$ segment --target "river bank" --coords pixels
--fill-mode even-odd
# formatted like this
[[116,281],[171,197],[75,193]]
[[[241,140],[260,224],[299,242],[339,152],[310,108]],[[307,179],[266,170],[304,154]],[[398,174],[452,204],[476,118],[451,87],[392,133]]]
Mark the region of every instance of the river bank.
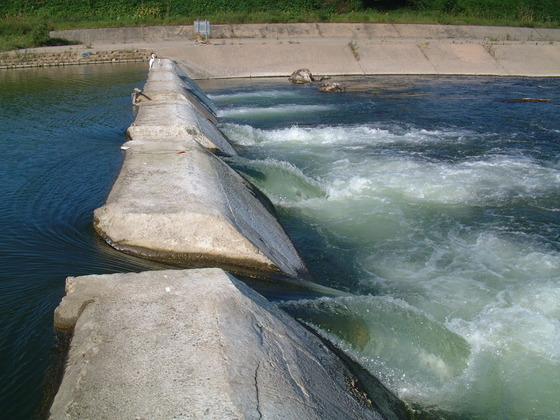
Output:
[[150,50],[134,49],[110,49],[94,50],[85,45],[78,45],[80,46],[49,47],[19,50],[0,53],[0,69],[34,68],[37,67],[56,67],[74,65],[103,64],[119,62],[137,62],[148,61],[150,54]]
[[[113,62],[127,60],[147,60],[152,51],[159,56],[174,59],[183,65],[193,79],[288,76],[297,68],[308,67],[313,73],[329,75],[370,75],[395,74],[531,76],[540,77],[560,77],[560,29],[443,25],[401,24],[302,24],[211,25],[211,37],[202,43],[195,37],[193,26],[110,28],[52,31],[51,36],[82,41],[81,45],[32,49],[21,52],[4,53],[0,58],[0,68],[8,68],[20,65],[51,65],[55,63],[86,63],[98,60]],[[25,57],[36,55],[36,60],[25,61]],[[56,54],[63,54],[65,59],[60,59]]]

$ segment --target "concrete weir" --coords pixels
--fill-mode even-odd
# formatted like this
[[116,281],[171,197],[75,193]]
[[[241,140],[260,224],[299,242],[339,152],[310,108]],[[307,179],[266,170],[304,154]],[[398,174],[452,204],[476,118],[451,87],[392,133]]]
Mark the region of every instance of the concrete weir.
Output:
[[136,119],[126,132],[131,140],[125,144],[126,154],[121,172],[104,206],[94,212],[94,228],[111,246],[128,253],[185,267],[220,267],[234,272],[259,276],[282,275],[297,277],[306,273],[305,266],[282,227],[260,198],[260,193],[212,152],[232,155],[237,154],[226,138],[215,125],[216,119],[210,102],[177,66],[172,60],[156,60],[150,72],[144,91],[136,97],[138,110]]
[[358,419],[407,418],[406,409],[381,385],[375,387],[354,365],[345,363],[324,343],[295,320],[223,269],[265,276],[279,275],[297,278],[306,271],[303,262],[269,208],[258,197],[260,193],[212,152],[236,153],[216,127],[212,107],[171,61],[164,60],[152,69],[145,90],[137,96],[138,116],[127,132],[131,139],[122,148],[127,150],[122,169],[105,204],[94,213],[95,230],[113,247],[129,253],[179,265],[220,267],[86,276],[66,279],[66,295],[55,311],[55,329],[72,335],[63,378],[49,413],[51,419]]
[[316,337],[282,311],[222,269],[192,269],[89,276],[67,279],[67,294],[55,312],[55,327],[74,332],[63,380],[50,411],[50,419],[374,419],[383,419],[365,395],[356,387],[357,381],[344,364]]

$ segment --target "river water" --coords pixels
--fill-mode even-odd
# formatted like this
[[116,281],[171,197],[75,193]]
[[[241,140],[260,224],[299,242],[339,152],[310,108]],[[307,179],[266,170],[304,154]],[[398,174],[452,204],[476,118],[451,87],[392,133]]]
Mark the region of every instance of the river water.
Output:
[[[320,94],[315,86],[291,86],[285,81],[203,83],[219,110],[224,129],[242,155],[228,161],[264,191],[279,209],[280,217],[318,282],[356,295],[302,300],[283,304],[284,309],[317,328],[426,418],[560,418],[560,79],[417,77],[346,78],[347,94]],[[526,97],[552,100],[548,102],[503,102]]]
[[[320,94],[313,86],[293,86],[285,80],[209,81],[200,84],[212,96],[226,132],[241,155],[226,160],[263,190],[277,206],[279,217],[318,283],[347,292],[349,296],[288,300],[292,293],[270,292],[269,297],[284,299],[283,308],[314,326],[427,418],[559,418],[560,352],[560,166],[559,79],[390,77],[345,78],[350,91],[341,95]],[[103,204],[121,165],[125,129],[133,120],[129,94],[146,81],[145,63],[0,72],[1,201],[0,206],[0,411],[6,419],[33,418],[42,400],[48,368],[56,353],[52,327],[53,312],[63,295],[66,276],[152,269],[163,267],[113,251],[94,236],[92,211]],[[551,99],[550,103],[507,103],[501,101],[524,97]]]
[[0,177],[0,309],[0,417],[8,419],[29,419],[35,417],[44,395],[46,373],[52,360],[56,358],[56,347],[53,338],[53,312],[64,295],[64,284],[66,276],[145,270],[156,266],[113,251],[96,238],[92,226],[92,211],[103,204],[120,168],[122,157],[119,147],[125,140],[124,132],[133,120],[130,94],[134,87],[142,87],[147,77],[146,64],[77,66],[52,69],[0,71]]

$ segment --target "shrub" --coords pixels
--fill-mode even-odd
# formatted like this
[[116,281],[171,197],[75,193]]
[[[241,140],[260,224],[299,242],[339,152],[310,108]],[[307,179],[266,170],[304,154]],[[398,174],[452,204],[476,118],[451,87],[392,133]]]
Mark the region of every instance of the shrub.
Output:
[[47,45],[50,40],[49,28],[46,22],[41,22],[36,25],[31,32],[31,39],[34,45],[39,46]]

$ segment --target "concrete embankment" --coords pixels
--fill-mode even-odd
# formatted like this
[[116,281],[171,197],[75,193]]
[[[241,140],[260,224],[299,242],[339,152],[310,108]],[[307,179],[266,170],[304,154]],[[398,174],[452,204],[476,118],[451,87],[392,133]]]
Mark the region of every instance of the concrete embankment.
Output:
[[33,48],[22,50],[11,51],[0,53],[0,69],[12,69],[42,67],[55,67],[75,65],[108,64],[108,63],[141,62],[149,60],[151,50],[133,49],[129,48],[113,49],[93,50],[84,45],[78,45],[74,46]]
[[150,72],[146,88],[138,97],[138,115],[127,131],[131,139],[123,148],[127,149],[122,169],[105,205],[94,212],[94,225],[97,232],[115,248],[128,253],[185,267],[220,267],[239,273],[265,276],[278,274],[296,277],[304,275],[307,270],[288,237],[258,192],[249,183],[211,152],[219,152],[232,155],[236,152],[212,122],[215,118],[210,108],[197,99],[197,88],[171,60],[157,60]]
[[193,269],[78,277],[67,279],[67,294],[55,312],[55,327],[74,331],[63,380],[50,411],[50,419],[361,419],[402,418],[406,414],[402,406],[385,407],[382,416],[360,388],[357,380],[344,364],[313,335],[282,311],[232,276],[219,269]]
[[308,24],[212,25],[212,36],[207,44],[196,43],[192,26],[90,29],[53,32],[53,36],[78,39],[93,46],[93,51],[120,48],[140,48],[152,50],[161,57],[170,57],[184,65],[192,78],[212,78],[286,76],[301,67],[309,68],[314,74],[337,75],[359,75],[398,74],[532,76],[560,76],[560,29],[447,25],[336,23]]

